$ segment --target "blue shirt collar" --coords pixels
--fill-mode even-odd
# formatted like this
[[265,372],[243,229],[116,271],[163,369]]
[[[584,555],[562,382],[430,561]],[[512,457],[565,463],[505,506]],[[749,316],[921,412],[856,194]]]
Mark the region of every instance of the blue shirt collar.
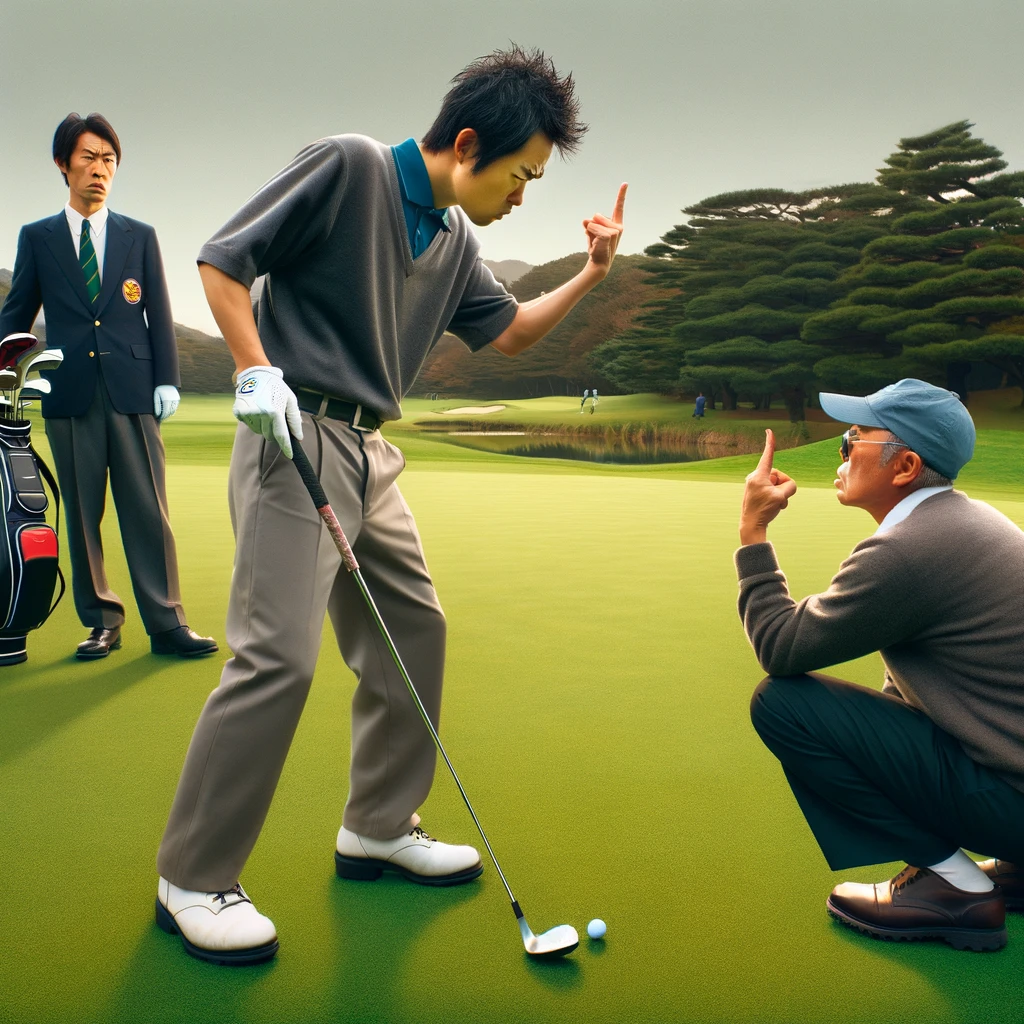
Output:
[[433,213],[442,221],[444,230],[449,230],[448,209],[434,209],[432,188],[426,166],[415,139],[410,138],[399,145],[391,147],[403,196],[406,201]]

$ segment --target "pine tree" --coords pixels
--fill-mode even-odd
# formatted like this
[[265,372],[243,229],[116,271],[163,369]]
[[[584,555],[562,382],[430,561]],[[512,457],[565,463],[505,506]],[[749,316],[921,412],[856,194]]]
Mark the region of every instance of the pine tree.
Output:
[[[813,366],[827,351],[799,342],[803,321],[845,293],[835,282],[845,268],[858,262],[863,244],[885,232],[877,218],[868,216],[902,201],[901,197],[872,184],[854,184],[797,193],[778,189],[756,189],[713,196],[686,209],[690,222],[675,227],[646,252],[660,258],[652,270],[659,294],[638,328],[602,346],[591,356],[595,364],[621,387],[674,393],[704,391],[713,406],[719,396],[726,408],[734,408],[741,395],[762,406],[781,393],[794,421],[803,419],[807,387],[814,377]],[[766,346],[785,345],[769,354]]]
[[967,399],[967,378],[972,362],[986,361],[1000,368],[1010,381],[1024,386],[1024,338],[1012,319],[1024,312],[1024,250],[1016,244],[1024,230],[1024,173],[996,174],[1007,166],[998,149],[970,135],[971,124],[963,120],[921,137],[904,139],[879,173],[880,186],[900,191],[918,206],[891,221],[891,232],[866,244],[861,262],[838,281],[849,291],[828,312],[807,319],[801,336],[806,343],[826,346],[831,354],[814,367],[826,385],[837,389],[869,391],[906,375],[932,377]]

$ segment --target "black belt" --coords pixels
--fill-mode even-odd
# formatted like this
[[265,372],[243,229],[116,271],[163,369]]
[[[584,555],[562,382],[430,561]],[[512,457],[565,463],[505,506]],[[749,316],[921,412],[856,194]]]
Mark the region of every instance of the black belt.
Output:
[[303,389],[295,389],[299,408],[319,418],[327,418],[344,420],[355,430],[370,432],[379,429],[383,421],[374,413],[361,405],[345,401],[325,394]]

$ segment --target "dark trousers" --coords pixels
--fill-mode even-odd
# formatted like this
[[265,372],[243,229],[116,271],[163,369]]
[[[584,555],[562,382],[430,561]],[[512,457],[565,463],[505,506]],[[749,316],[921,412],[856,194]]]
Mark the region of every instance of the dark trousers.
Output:
[[175,544],[168,517],[165,483],[165,455],[158,422],[153,415],[119,413],[113,408],[101,373],[92,403],[84,416],[45,419],[45,429],[53,456],[65,514],[74,600],[79,617],[84,626],[110,628],[122,625],[126,617],[123,602],[109,587],[105,572],[100,524],[105,510],[108,472],[133,589],[147,634],[172,630],[186,621],[181,604]]
[[921,868],[941,862],[961,847],[984,855],[1024,863],[1024,795],[994,772],[969,758],[957,740],[898,697],[815,673],[801,676],[765,678],[755,690],[751,703],[751,720],[765,744],[780,761],[796,799],[832,871],[898,860]]

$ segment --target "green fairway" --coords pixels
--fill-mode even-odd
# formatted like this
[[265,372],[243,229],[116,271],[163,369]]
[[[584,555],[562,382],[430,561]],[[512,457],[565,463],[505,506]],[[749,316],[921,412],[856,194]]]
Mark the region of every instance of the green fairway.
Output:
[[[406,1022],[426,1017],[445,1022],[822,1022],[1001,1022],[1017,1019],[1024,950],[1024,916],[1011,916],[1009,947],[995,955],[965,954],[937,944],[887,944],[860,937],[829,921],[823,901],[838,879],[881,880],[895,869],[881,866],[833,875],[827,868],[776,763],[749,725],[747,701],[761,675],[738,620],[732,559],[742,482],[755,457],[649,468],[519,459],[455,447],[402,428],[390,431],[410,461],[400,485],[415,514],[449,626],[449,657],[441,735],[534,931],[569,922],[584,936],[579,950],[563,962],[528,962],[506,895],[489,861],[480,881],[445,891],[397,881],[341,882],[331,856],[347,788],[351,678],[327,628],[317,676],[266,826],[241,882],[278,928],[282,952],[267,966],[232,970],[199,963],[153,924],[156,850],[193,725],[228,653],[194,663],[152,658],[135,609],[111,509],[105,529],[109,575],[130,609],[122,649],[99,663],[78,663],[69,655],[83,635],[69,597],[30,643],[28,663],[0,670],[0,920],[0,1022]],[[178,415],[165,426],[171,510],[190,625],[221,639],[233,550],[226,500],[231,398],[186,396]],[[776,463],[796,477],[801,488],[770,532],[796,597],[822,589],[853,545],[875,527],[865,512],[840,507],[829,489],[838,456],[830,440],[780,453]],[[960,483],[1024,525],[1024,480],[1015,412],[998,409]],[[429,832],[449,841],[479,843],[468,814],[442,762],[422,820]],[[832,670],[849,680],[880,686],[881,662],[876,655]],[[604,942],[587,940],[584,925],[595,916],[609,924]]]

